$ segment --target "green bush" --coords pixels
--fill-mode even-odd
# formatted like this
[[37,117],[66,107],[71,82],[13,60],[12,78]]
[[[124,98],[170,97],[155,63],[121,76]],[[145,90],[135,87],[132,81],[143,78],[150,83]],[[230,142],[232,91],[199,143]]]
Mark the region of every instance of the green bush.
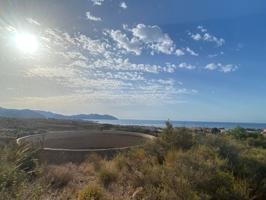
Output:
[[194,144],[195,143],[193,133],[192,131],[186,128],[174,128],[169,125],[168,125],[164,132],[163,132],[161,136],[162,140],[166,142],[166,146],[167,146],[170,148],[176,148],[187,149],[191,148]]
[[[28,197],[22,198],[26,186],[28,190],[32,187],[29,183],[34,181],[38,171],[38,166],[36,158],[36,153],[37,151],[29,146],[19,146],[13,143],[12,143],[0,149],[0,199],[24,199]],[[35,189],[31,193],[32,195],[39,193]],[[33,195],[30,199],[34,199]]]
[[22,170],[30,174],[31,174],[35,173],[35,169],[36,169],[38,165],[37,154],[39,150],[38,148],[34,149],[32,146],[28,145],[19,145],[17,149],[15,155],[15,164],[17,169]]

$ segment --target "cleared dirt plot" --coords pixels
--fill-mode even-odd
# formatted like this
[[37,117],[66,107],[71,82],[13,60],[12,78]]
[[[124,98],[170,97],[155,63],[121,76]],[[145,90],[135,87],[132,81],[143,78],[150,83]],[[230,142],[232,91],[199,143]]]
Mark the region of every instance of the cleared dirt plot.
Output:
[[49,133],[33,135],[20,138],[16,141],[19,143],[29,142],[38,143],[42,145],[44,149],[60,150],[64,149],[65,150],[84,150],[105,149],[122,148],[139,145],[143,144],[146,140],[154,138],[152,136],[140,133],[121,131],[108,130],[104,131],[96,130],[89,130],[87,131],[65,131],[49,132]]
[[40,153],[40,161],[44,162],[53,163],[76,162],[80,162],[84,160],[91,153],[96,152],[104,156],[110,157],[115,153],[132,147],[137,146],[144,144],[148,140],[154,139],[154,136],[149,135],[141,133],[131,132],[112,130],[88,130],[86,131],[56,131],[42,134],[31,135],[16,139],[18,144],[27,143],[31,143],[41,145],[42,149]]

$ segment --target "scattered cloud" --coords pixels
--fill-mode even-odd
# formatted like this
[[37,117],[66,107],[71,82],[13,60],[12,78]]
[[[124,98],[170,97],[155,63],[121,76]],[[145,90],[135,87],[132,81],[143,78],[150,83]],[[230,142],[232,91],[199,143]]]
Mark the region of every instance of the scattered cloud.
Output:
[[150,48],[156,52],[160,52],[166,54],[170,54],[174,51],[175,47],[173,40],[169,37],[169,35],[165,33],[163,33],[160,27],[156,25],[151,25],[139,24],[137,25],[131,29],[133,36],[135,37],[149,46]]
[[228,64],[226,65],[222,65],[220,70],[225,73],[236,71],[238,68],[238,66],[232,64]]
[[190,32],[189,33],[189,34],[193,40],[198,41],[203,41],[212,42],[214,43],[219,47],[223,45],[224,45],[225,41],[223,38],[219,38],[209,33],[208,34],[208,30],[202,26],[198,26],[197,28],[200,32],[201,33],[196,33],[194,34]]
[[178,66],[179,68],[183,68],[191,70],[196,68],[196,67],[190,64],[188,64],[184,62],[182,64],[181,62]]
[[185,52],[184,51],[180,49],[176,49],[175,52],[175,53],[177,56],[181,56],[185,55]]
[[[84,102],[96,102],[101,103],[111,101],[115,103],[124,104],[138,103],[143,104],[144,101],[151,103],[165,102],[166,103],[175,102],[177,97],[185,95],[194,95],[196,90],[185,88],[185,86],[176,80],[167,78],[161,78],[160,73],[167,73],[171,74],[175,72],[177,68],[193,68],[187,64],[183,66],[175,65],[167,63],[163,65],[143,63],[135,63],[125,56],[123,50],[127,49],[126,51],[132,52],[136,54],[141,52],[141,47],[136,44],[136,48],[133,40],[134,36],[130,39],[120,31],[112,30],[106,31],[106,36],[111,37],[117,44],[121,45],[122,50],[113,45],[107,38],[95,39],[81,33],[72,35],[55,29],[49,29],[44,36],[43,41],[48,47],[46,54],[49,58],[46,63],[40,63],[31,68],[27,68],[25,73],[26,77],[47,79],[61,85],[71,91],[72,94],[66,95],[66,99],[73,100],[73,93],[79,97],[80,101],[82,97]],[[136,40],[143,44],[141,39]],[[152,102],[146,101],[152,98]],[[132,48],[129,44],[134,44]],[[148,74],[152,74],[152,79]]]
[[187,69],[189,70],[196,69],[196,66],[183,62],[179,64],[176,64],[166,63],[166,65],[169,69],[170,73],[171,71],[173,72],[178,68]]
[[196,28],[199,29],[202,33],[206,33],[208,30],[202,26],[200,25]]
[[227,73],[235,71],[239,68],[238,67],[237,65],[229,64],[214,63],[210,63],[206,65],[205,68],[205,69],[213,71],[213,70],[217,70],[222,72]]
[[127,9],[128,7],[126,3],[125,2],[121,2],[120,7],[124,9]]
[[197,33],[195,34],[191,34],[191,38],[197,41],[201,40],[202,38],[201,34]]
[[214,54],[209,54],[208,56],[209,58],[213,58],[217,57],[221,55],[224,55],[224,52],[222,50],[221,52]]
[[214,63],[210,63],[206,65],[205,68],[206,69],[210,70],[214,70],[217,69],[218,66]]
[[90,1],[94,4],[93,5],[101,6],[103,4],[104,0],[92,0]]
[[[65,89],[66,93],[57,99],[61,100],[65,98],[72,101],[96,102],[106,102],[110,101],[120,104],[140,103],[154,101],[154,103],[163,102],[176,102],[178,97],[184,95],[193,95],[199,92],[191,88],[186,88],[185,84],[173,78],[178,70],[193,70],[198,68],[197,66],[183,61],[181,56],[187,55],[198,56],[200,55],[189,47],[181,48],[177,48],[172,38],[157,25],[152,25],[138,24],[132,27],[123,24],[123,29],[119,30],[113,29],[104,30],[103,33],[92,37],[88,34],[63,32],[61,30],[48,28],[43,32],[40,41],[41,51],[42,55],[34,59],[30,58],[19,58],[13,62],[20,63],[23,77],[48,83],[54,83]],[[176,64],[165,61],[159,62],[155,59],[151,62],[144,60],[140,60],[142,53],[147,51],[150,54],[166,54],[165,58],[179,56],[180,61]],[[235,71],[238,66],[230,64],[211,63],[203,67],[207,70],[214,70],[226,73]],[[202,36],[208,32],[203,27],[200,29],[200,37],[196,35],[194,40],[202,40]],[[93,16],[90,12],[86,12],[87,18],[94,21],[100,21],[103,19]],[[28,97],[38,103],[43,100],[41,97]],[[13,26],[8,27],[9,34],[17,31]],[[91,1],[97,5],[102,4],[104,1]],[[33,20],[26,20],[36,25],[39,23]],[[32,59],[30,67],[28,65],[28,59]],[[51,97],[54,101],[58,97]]]
[[199,56],[199,53],[196,52],[188,47],[187,46],[186,50],[190,55],[195,56]]
[[41,24],[35,20],[31,18],[26,18],[27,22],[34,25],[40,26]]
[[141,45],[140,41],[136,38],[129,39],[125,33],[123,33],[119,30],[108,30],[107,32],[114,41],[116,41],[119,48],[123,48],[127,50],[129,52],[133,52],[137,55],[140,55],[141,53]]
[[87,13],[86,11],[86,15],[87,19],[94,21],[102,21],[102,18],[94,16],[88,11]]
[[[132,28],[132,29],[127,26],[129,25],[124,24],[123,29],[128,32],[132,35],[131,38],[125,33],[127,32],[123,32],[120,30],[107,30],[106,32],[113,40],[117,42],[119,48],[123,48],[129,52],[133,52],[137,55],[141,55],[142,49],[149,49],[152,51],[150,52],[153,56],[156,53],[161,53],[170,55],[174,53],[175,47],[175,45],[173,41],[169,36],[168,34],[162,32],[162,31],[159,26],[153,25],[154,26],[149,25],[139,24]],[[175,52],[180,55],[181,54],[182,54],[181,50]]]
[[105,52],[108,45],[108,44],[99,40],[95,40],[83,34],[81,34],[73,39],[75,40],[74,43],[79,46],[80,46],[84,49],[89,51],[92,54],[100,54]]

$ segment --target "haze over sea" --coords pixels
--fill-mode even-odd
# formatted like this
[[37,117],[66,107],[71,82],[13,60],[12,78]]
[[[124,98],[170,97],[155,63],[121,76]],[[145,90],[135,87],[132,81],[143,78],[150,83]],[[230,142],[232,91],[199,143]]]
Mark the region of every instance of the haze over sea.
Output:
[[[184,127],[191,128],[195,127],[210,128],[223,128],[227,129],[234,128],[238,126],[245,128],[259,129],[263,129],[266,128],[266,123],[257,123],[229,122],[210,122],[190,121],[170,121],[173,125],[175,127]],[[132,125],[147,126],[160,127],[164,127],[165,125],[165,120],[146,120],[126,119],[120,119],[118,120],[95,120],[96,122],[105,124],[126,125]]]

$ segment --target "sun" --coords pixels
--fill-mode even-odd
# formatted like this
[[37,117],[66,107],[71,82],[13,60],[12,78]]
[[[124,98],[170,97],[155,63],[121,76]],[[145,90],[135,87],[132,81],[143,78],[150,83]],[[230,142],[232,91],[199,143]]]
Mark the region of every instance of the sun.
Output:
[[15,37],[15,41],[16,45],[17,48],[24,53],[26,53],[31,54],[36,52],[38,48],[38,41],[36,36],[30,33],[17,33]]

